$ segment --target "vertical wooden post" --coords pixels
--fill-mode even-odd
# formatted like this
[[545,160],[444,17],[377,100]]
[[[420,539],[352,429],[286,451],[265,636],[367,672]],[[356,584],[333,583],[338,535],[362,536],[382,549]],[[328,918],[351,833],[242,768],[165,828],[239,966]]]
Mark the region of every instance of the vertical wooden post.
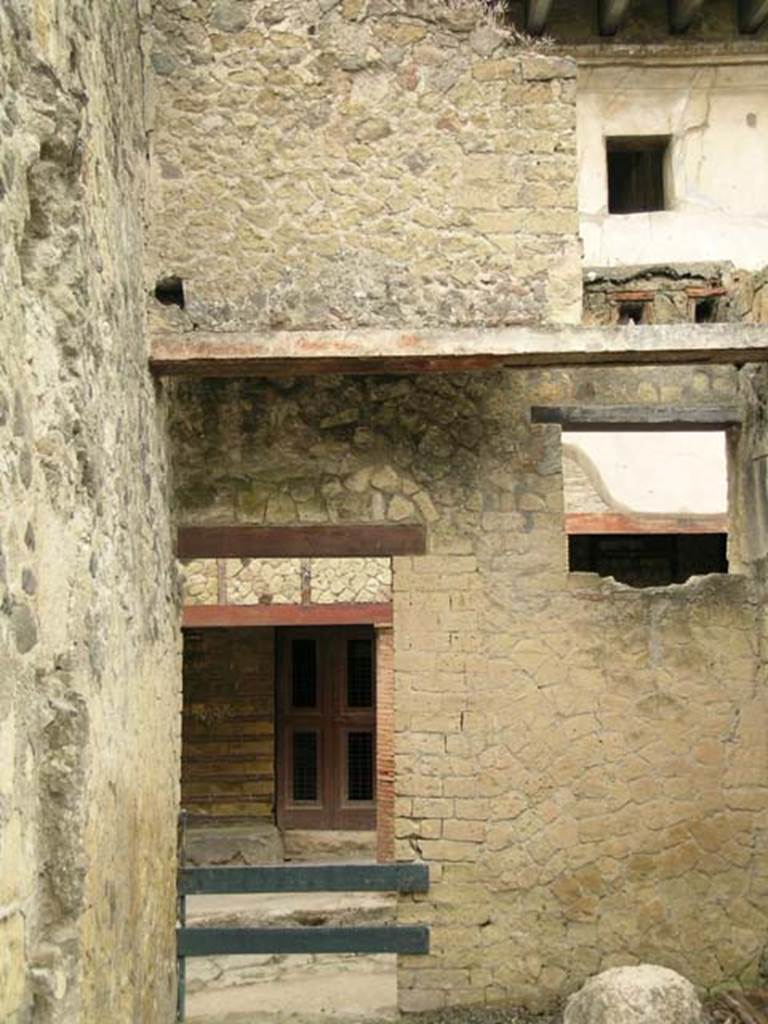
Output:
[[394,752],[395,726],[394,717],[395,697],[394,666],[394,644],[393,629],[391,625],[376,625],[376,671],[377,675],[376,698],[376,788],[377,810],[377,861],[382,862],[393,861],[395,852],[395,763]]

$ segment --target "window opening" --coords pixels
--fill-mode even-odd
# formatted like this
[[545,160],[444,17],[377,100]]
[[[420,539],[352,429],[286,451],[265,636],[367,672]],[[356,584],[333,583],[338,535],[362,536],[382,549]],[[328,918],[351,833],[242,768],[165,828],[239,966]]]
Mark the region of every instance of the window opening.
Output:
[[610,214],[624,214],[665,210],[667,206],[665,182],[665,164],[670,138],[657,136],[639,137],[610,137],[606,139],[608,174],[608,208]]
[[648,315],[650,303],[641,301],[628,301],[626,302],[620,302],[618,308],[618,324],[625,325],[630,323],[639,324],[648,322]]
[[625,427],[621,429],[563,429],[563,479],[570,571],[595,573],[636,587],[663,586],[684,582],[692,576],[728,573],[728,475],[726,438],[724,429],[662,430]]
[[685,583],[691,576],[728,572],[727,549],[727,533],[702,534],[605,534],[573,535],[569,537],[569,571],[595,573],[638,588]]
[[709,323],[716,322],[718,310],[718,301],[716,297],[706,297],[695,300],[694,311],[694,323]]

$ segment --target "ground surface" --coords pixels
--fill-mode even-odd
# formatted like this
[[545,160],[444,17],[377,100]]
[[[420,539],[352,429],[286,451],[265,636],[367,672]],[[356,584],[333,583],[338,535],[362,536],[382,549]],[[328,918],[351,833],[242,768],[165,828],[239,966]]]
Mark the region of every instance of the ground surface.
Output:
[[[524,1010],[511,1008],[485,1009],[458,1008],[426,1014],[409,1014],[404,1017],[389,1017],[378,1020],[369,1019],[368,1024],[562,1024],[562,1013],[534,1014]],[[199,1018],[195,1024],[349,1024],[350,1017],[342,1017],[292,1014],[278,1017],[262,1013],[252,1015],[240,1014]],[[745,1012],[745,1007],[729,1006],[719,1000],[708,1005],[701,1024],[768,1024],[768,1015],[753,1004]]]
[[[366,956],[319,956],[212,957],[188,960],[186,1020],[191,1024],[562,1024],[562,1013],[536,1014],[513,1008],[457,1008],[422,1014],[397,1015],[396,958],[390,955]],[[216,896],[190,897],[187,902],[188,924],[226,927],[264,925],[339,925],[383,923],[394,919],[395,898],[392,894],[344,893]],[[768,992],[728,993],[709,1001],[702,1024],[768,1024]]]
[[[507,1009],[493,1009],[495,1010],[458,1008],[427,1014],[410,1014],[403,1016],[381,1018],[377,1020],[370,1019],[367,1024],[561,1024],[562,1018],[560,1014],[535,1015],[523,1010]],[[219,1015],[195,1019],[195,1024],[321,1024],[347,1024],[354,1018],[322,1015],[293,1014],[277,1018],[264,1013],[248,1014],[238,1013],[223,1016]]]

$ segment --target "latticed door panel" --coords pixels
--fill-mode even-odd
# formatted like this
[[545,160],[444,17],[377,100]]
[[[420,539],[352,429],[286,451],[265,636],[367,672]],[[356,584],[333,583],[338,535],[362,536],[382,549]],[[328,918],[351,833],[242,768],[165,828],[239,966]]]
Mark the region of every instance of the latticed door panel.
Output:
[[285,828],[348,829],[371,829],[375,827],[376,780],[375,775],[375,699],[376,687],[374,630],[363,627],[327,627],[312,629],[284,629],[278,636],[278,823]]

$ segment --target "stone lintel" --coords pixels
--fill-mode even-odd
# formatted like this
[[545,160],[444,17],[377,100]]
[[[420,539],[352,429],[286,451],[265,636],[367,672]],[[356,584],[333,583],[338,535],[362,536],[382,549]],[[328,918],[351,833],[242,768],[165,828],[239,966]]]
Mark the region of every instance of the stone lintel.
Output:
[[357,330],[317,331],[157,333],[154,338],[149,368],[157,376],[215,377],[292,376],[296,375],[455,372],[505,366],[521,368],[684,363],[733,363],[768,361],[768,326],[728,324],[628,325],[612,327],[527,327],[423,329],[410,331],[370,328]]

